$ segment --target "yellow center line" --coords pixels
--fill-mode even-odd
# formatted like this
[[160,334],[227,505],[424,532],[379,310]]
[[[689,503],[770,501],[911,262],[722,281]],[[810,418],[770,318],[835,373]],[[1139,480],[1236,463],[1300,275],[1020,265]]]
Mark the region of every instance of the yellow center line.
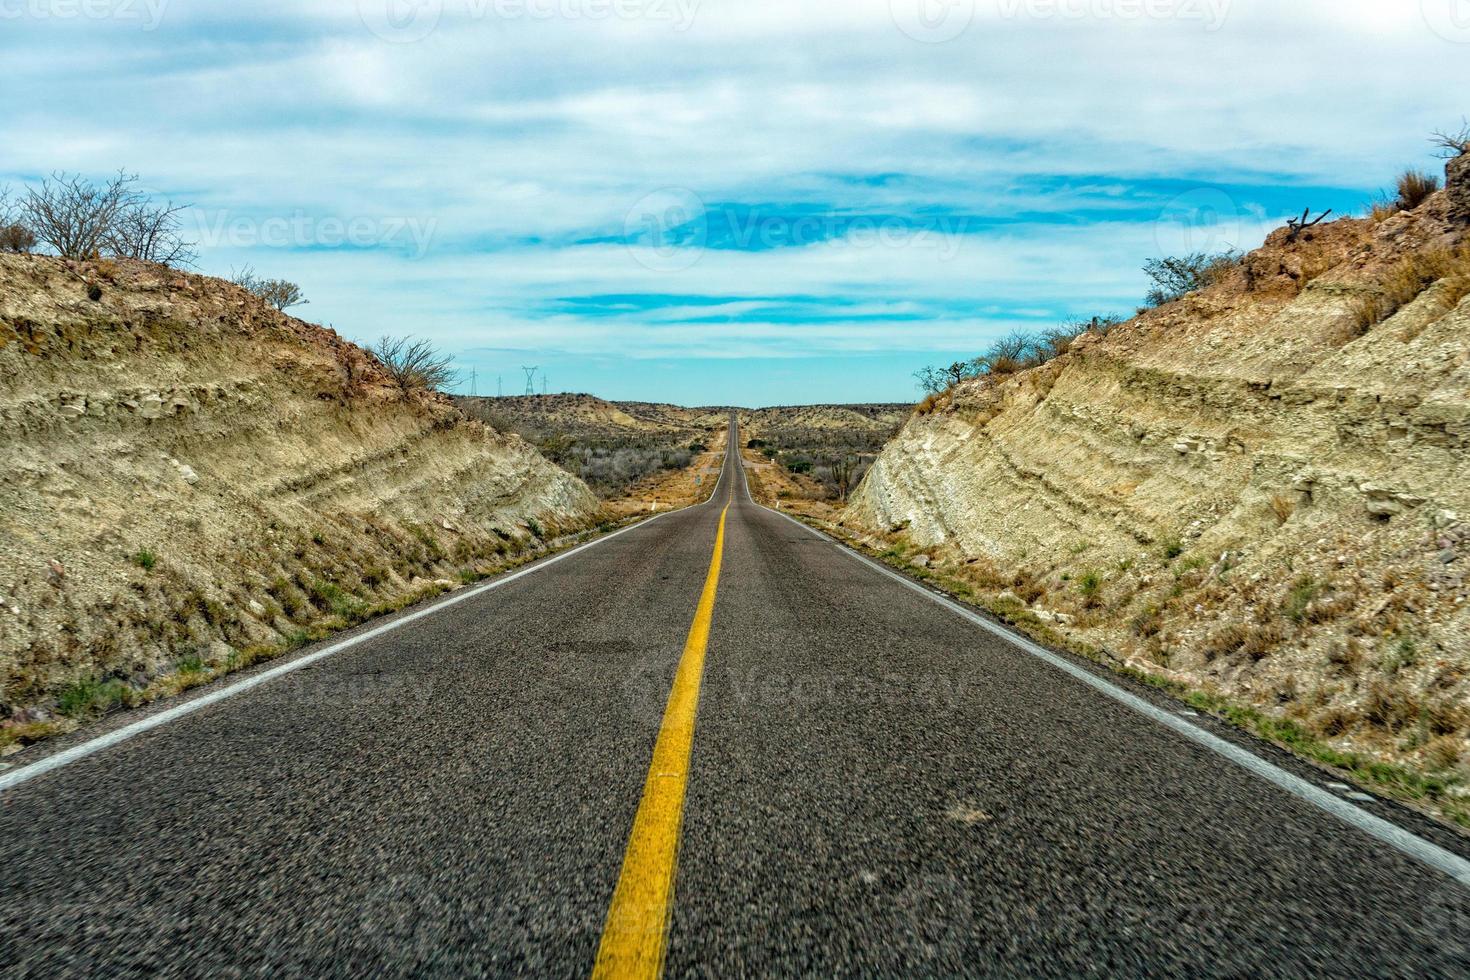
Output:
[[684,803],[700,689],[720,571],[728,507],[727,503],[720,517],[711,563],[666,707],[641,800],[629,838],[619,878],[608,912],[592,976],[596,978],[655,978],[661,975],[671,912]]

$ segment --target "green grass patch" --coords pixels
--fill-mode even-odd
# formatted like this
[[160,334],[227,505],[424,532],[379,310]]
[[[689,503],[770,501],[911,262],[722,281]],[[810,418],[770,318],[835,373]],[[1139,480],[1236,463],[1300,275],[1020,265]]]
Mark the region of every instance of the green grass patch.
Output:
[[1283,614],[1293,622],[1300,623],[1304,620],[1308,607],[1321,591],[1321,585],[1309,576],[1303,576],[1296,581],[1286,599],[1283,606]]
[[58,696],[58,711],[69,718],[81,718],[99,716],[116,708],[130,705],[136,692],[121,680],[103,680],[90,678],[75,682],[63,689]]
[[143,549],[131,556],[131,561],[136,565],[146,571],[152,571],[157,563],[158,559],[156,554],[150,550]]

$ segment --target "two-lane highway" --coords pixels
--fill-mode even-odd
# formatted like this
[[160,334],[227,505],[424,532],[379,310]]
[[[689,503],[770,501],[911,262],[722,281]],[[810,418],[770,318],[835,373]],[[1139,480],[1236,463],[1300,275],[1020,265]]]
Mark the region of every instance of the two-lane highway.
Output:
[[582,975],[654,967],[670,974],[946,974],[1465,975],[1470,969],[1470,890],[1455,878],[1455,843],[1420,854],[1224,757],[750,501],[734,451],[708,504],[659,518],[48,771],[11,770],[0,794],[0,975]]

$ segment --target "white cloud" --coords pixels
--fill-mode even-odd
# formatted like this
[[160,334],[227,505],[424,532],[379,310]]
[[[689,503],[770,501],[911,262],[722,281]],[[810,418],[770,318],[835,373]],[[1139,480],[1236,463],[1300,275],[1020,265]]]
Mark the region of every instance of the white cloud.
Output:
[[[1372,0],[1180,0],[1174,9],[1218,11],[1223,19],[1109,17],[1110,0],[976,0],[969,26],[947,43],[917,42],[895,23],[893,0],[753,4],[745,0],[615,0],[645,17],[593,16],[602,0],[555,0],[570,16],[536,17],[487,0],[446,0],[437,27],[418,43],[385,43],[365,26],[356,2],[171,0],[152,32],[124,19],[73,21],[24,16],[0,24],[8,82],[32,94],[8,108],[0,177],[26,178],[58,168],[105,172],[122,165],[215,216],[312,215],[432,223],[436,247],[418,262],[395,252],[213,249],[201,261],[212,272],[245,263],[303,280],[315,300],[309,311],[360,337],[405,324],[461,346],[518,344],[639,355],[682,345],[707,356],[894,343],[894,334],[936,349],[1008,326],[1007,316],[796,327],[758,322],[673,328],[674,311],[601,321],[535,315],[560,296],[648,291],[745,297],[797,294],[855,299],[865,311],[950,307],[1063,309],[1138,295],[1140,258],[1194,241],[1198,231],[1138,220],[1140,178],[1175,174],[1208,188],[1248,178],[1290,186],[1376,187],[1405,164],[1427,162],[1427,132],[1460,119],[1469,46],[1436,31],[1419,3]],[[619,230],[635,201],[662,187],[688,188],[706,202],[830,206],[877,214],[932,208],[1004,217],[1087,208],[1086,223],[1023,222],[964,237],[947,261],[920,247],[858,248],[834,244],[747,254],[711,251],[679,275],[654,273],[619,246],[564,248],[553,243]],[[1228,244],[1253,245],[1281,215],[1243,199],[1219,226]],[[761,304],[721,306],[724,316],[760,317]],[[866,184],[839,178],[904,174],[911,180]]]

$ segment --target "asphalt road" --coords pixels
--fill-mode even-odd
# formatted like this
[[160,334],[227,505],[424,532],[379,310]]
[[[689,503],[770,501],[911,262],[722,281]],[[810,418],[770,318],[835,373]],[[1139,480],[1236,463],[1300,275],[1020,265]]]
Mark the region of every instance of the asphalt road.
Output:
[[[1470,888],[1031,656],[749,499],[732,457],[711,503],[663,517],[285,675],[0,791],[0,975],[587,975],[595,958],[672,681],[702,591],[722,508],[730,505],[692,753],[665,966],[667,974],[1464,976],[1470,973]],[[25,765],[56,746],[7,760]]]

